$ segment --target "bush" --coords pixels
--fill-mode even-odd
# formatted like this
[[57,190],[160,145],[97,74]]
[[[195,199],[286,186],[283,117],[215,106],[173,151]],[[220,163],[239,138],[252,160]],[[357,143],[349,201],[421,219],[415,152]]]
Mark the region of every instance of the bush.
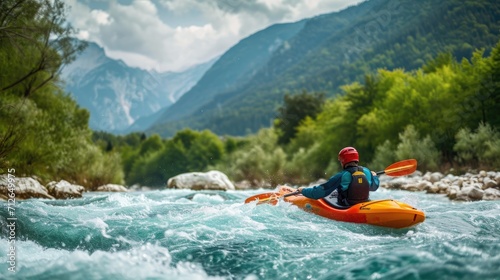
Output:
[[419,133],[418,133],[413,125],[409,125],[402,134],[399,134],[400,142],[397,147],[395,154],[396,156],[396,160],[401,160],[406,159],[413,158],[417,159],[419,167],[422,170],[430,171],[439,169],[438,168],[440,154],[436,148],[434,143],[428,134],[424,139],[420,139]]
[[370,164],[370,168],[382,170],[389,165],[397,161],[407,159],[413,158],[418,161],[418,165],[421,170],[436,170],[438,166],[440,154],[436,148],[434,143],[428,135],[424,139],[420,139],[419,133],[418,133],[413,125],[408,125],[403,133],[398,134],[400,141],[396,147],[388,140],[387,140],[381,145],[377,147],[373,162]]
[[494,129],[488,124],[481,123],[475,133],[467,128],[460,129],[456,136],[456,143],[453,150],[457,152],[457,160],[463,165],[468,165],[473,168],[490,166],[488,167],[500,168],[500,133]]
[[286,155],[282,148],[277,145],[277,137],[276,132],[272,129],[261,129],[258,134],[248,137],[248,142],[245,146],[241,147],[233,153],[225,156],[222,162],[212,166],[211,168],[219,170],[223,172],[234,181],[238,181],[247,180],[255,184],[261,184],[264,182],[274,185],[284,182],[284,168],[286,161]]
[[387,166],[397,161],[395,153],[395,148],[393,144],[388,140],[386,140],[383,144],[378,146],[375,153],[374,158],[372,163],[370,163],[370,169],[377,170],[382,170]]

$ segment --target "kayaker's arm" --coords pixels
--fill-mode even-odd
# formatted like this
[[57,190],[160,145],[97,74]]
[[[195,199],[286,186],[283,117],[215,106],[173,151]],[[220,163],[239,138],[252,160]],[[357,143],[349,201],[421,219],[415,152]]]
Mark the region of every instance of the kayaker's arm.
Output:
[[364,174],[368,174],[367,173],[371,176],[370,188],[369,186],[370,191],[376,191],[378,188],[380,184],[379,178],[375,172],[371,171],[370,170],[366,168],[367,171],[369,171]]
[[375,175],[376,176],[372,176],[372,184],[370,186],[370,191],[376,191],[378,189],[380,184],[379,177]]
[[341,179],[342,173],[339,173],[332,177],[326,182],[322,184],[316,186],[305,188],[299,188],[299,191],[306,197],[314,199],[319,199],[324,197],[328,195],[334,190],[338,188]]
[[369,183],[369,190],[372,191],[376,191],[378,188],[380,184],[380,182],[376,172],[372,171],[366,167],[363,167],[363,172],[367,178]]

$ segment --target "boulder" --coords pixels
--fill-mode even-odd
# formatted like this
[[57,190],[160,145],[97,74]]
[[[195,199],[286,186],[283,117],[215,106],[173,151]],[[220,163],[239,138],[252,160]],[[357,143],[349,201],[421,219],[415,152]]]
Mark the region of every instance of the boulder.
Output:
[[[28,177],[15,177],[13,182],[15,189],[15,199],[43,198],[54,199],[54,197],[49,194],[46,188],[42,185],[36,180],[32,178]],[[9,186],[8,175],[0,175],[0,193],[4,196],[9,197]]]
[[460,187],[456,185],[451,185],[447,190],[447,196],[448,198],[453,200],[457,198],[457,197],[460,192]]
[[400,189],[408,191],[416,192],[417,191],[421,191],[421,190],[417,184],[413,183],[409,183],[407,184],[402,185],[401,184]]
[[482,189],[484,190],[486,189],[493,188],[497,187],[497,185],[496,181],[488,177],[485,177],[483,181],[483,185]]
[[476,200],[480,200],[483,198],[484,192],[483,190],[473,185],[474,186],[469,186],[462,188],[458,194],[457,195],[457,200],[463,200],[467,201]]
[[402,189],[402,187],[406,185],[411,183],[411,182],[408,178],[404,177],[397,177],[385,183],[384,186],[389,189]]
[[85,190],[84,186],[76,185],[72,184],[64,180],[62,180],[58,182],[53,181],[48,184],[47,185],[47,189],[50,195],[58,199],[77,198],[81,198],[82,194]]
[[500,198],[500,190],[493,188],[489,188],[484,191],[483,200],[499,200]]
[[439,192],[437,193],[447,193],[447,191],[450,186],[450,184],[444,181],[439,181],[434,184],[434,185],[438,187],[439,188]]
[[500,172],[496,173],[496,175],[494,177],[495,182],[496,180],[497,185],[500,185]]
[[96,191],[101,192],[128,192],[128,189],[125,187],[121,185],[113,184],[105,184],[107,185],[99,186],[96,190]]
[[462,178],[456,178],[452,183],[452,185],[456,185],[459,186],[460,189],[462,187],[464,182]]
[[430,175],[429,181],[432,183],[434,183],[439,181],[445,176],[441,173],[439,172],[435,172],[431,174]]
[[178,175],[169,179],[167,183],[167,188],[181,189],[202,190],[236,190],[233,184],[228,178],[225,174],[219,171],[210,171],[205,173],[199,172],[186,173]]
[[439,186],[438,186],[435,184],[430,183],[429,181],[423,180],[418,185],[421,190],[425,190],[428,193],[438,193],[439,191]]

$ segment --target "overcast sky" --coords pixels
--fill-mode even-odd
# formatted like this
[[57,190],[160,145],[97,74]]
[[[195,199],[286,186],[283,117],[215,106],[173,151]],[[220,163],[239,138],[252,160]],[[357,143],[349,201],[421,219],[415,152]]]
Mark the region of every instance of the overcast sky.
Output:
[[322,14],[340,10],[358,3],[363,0],[135,0],[64,0],[69,8],[68,20],[78,31],[78,37],[96,43],[105,49],[107,55],[115,59],[121,59],[130,66],[161,71],[182,71],[196,64],[202,63],[222,54],[242,39],[275,23],[292,22]]

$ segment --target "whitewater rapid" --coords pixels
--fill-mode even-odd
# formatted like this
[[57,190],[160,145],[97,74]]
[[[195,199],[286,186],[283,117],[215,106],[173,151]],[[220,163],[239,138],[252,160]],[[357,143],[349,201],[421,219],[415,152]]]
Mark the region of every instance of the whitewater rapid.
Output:
[[464,202],[452,202],[443,196],[382,189],[372,194],[371,199],[394,198],[425,211],[426,221],[412,228],[398,230],[329,220],[303,211],[288,203],[282,202],[275,206],[242,203],[246,197],[270,190],[232,191],[213,191],[165,190],[125,193],[86,193],[82,199],[62,200],[31,199],[16,203],[16,226],[15,236],[16,272],[9,271],[8,214],[5,202],[1,202],[0,278],[5,279],[416,279],[500,279],[500,202],[492,201]]

